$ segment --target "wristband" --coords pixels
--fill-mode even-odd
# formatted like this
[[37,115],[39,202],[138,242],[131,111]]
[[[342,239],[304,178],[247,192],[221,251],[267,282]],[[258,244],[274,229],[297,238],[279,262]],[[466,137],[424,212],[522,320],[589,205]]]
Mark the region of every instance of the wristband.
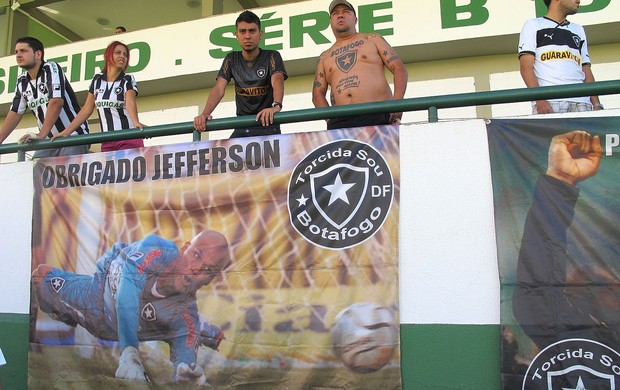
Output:
[[604,105],[600,103],[595,103],[597,104],[593,104],[593,108],[600,107],[602,109],[604,109]]
[[276,106],[280,107],[280,111],[283,108],[282,103],[275,101],[272,103],[272,107],[276,107]]

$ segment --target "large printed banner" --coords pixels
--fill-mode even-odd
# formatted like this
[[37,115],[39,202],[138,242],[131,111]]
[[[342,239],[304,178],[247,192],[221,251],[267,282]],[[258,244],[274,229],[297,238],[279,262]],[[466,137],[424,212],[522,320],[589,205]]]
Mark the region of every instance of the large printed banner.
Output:
[[488,126],[501,288],[502,380],[504,389],[616,389],[620,384],[620,150],[620,118],[616,117],[565,118],[510,120],[491,120]]
[[162,389],[181,381],[220,388],[242,387],[256,389],[364,388],[401,389],[398,284],[399,146],[398,127],[386,126],[207,142],[199,142],[41,160],[36,164],[33,233],[31,337],[29,360],[29,387],[104,388],[139,385],[145,380]]

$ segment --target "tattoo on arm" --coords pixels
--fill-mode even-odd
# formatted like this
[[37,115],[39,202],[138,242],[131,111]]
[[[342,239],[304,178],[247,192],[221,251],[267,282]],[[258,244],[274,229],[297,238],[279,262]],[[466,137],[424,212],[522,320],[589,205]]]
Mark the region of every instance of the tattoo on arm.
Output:
[[390,64],[391,62],[399,60],[399,57],[396,55],[393,56],[386,60],[387,64]]
[[326,91],[325,81],[325,77],[324,73],[319,71],[316,76],[313,86],[313,88],[318,89],[325,91]]

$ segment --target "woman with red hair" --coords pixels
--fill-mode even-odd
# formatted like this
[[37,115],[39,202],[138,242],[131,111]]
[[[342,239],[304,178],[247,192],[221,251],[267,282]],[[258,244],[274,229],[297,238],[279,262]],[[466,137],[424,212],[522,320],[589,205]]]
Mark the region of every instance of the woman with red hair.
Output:
[[[138,92],[136,81],[133,75],[125,73],[130,58],[129,49],[126,45],[118,41],[114,41],[108,45],[104,53],[105,67],[102,73],[97,74],[93,77],[85,103],[75,118],[67,128],[51,140],[71,134],[75,128],[86,122],[96,106],[102,131],[112,131],[125,129],[138,128],[142,129],[144,125],[139,121],[136,100]],[[102,142],[101,148],[102,152],[143,147],[143,139],[130,139],[126,140]]]

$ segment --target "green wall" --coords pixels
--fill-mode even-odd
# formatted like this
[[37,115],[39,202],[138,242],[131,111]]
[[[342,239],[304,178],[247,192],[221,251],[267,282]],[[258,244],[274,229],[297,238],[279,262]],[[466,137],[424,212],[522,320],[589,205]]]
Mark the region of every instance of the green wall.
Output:
[[427,325],[401,324],[401,366],[404,389],[414,389],[433,390],[437,389],[454,390],[495,390],[500,388],[500,325],[453,325],[437,324]]
[[[436,389],[457,390],[494,390],[500,388],[499,359],[500,353],[499,348],[499,325],[426,325],[405,324],[401,326],[401,360],[404,389],[415,389],[432,390]],[[27,389],[28,316],[15,314],[0,314],[0,345],[8,364],[0,369],[0,380],[3,390],[14,390]]]
[[0,381],[3,390],[12,390],[27,389],[27,373],[29,334],[28,336],[29,325],[29,314],[0,314],[0,347],[8,364],[0,367]]

